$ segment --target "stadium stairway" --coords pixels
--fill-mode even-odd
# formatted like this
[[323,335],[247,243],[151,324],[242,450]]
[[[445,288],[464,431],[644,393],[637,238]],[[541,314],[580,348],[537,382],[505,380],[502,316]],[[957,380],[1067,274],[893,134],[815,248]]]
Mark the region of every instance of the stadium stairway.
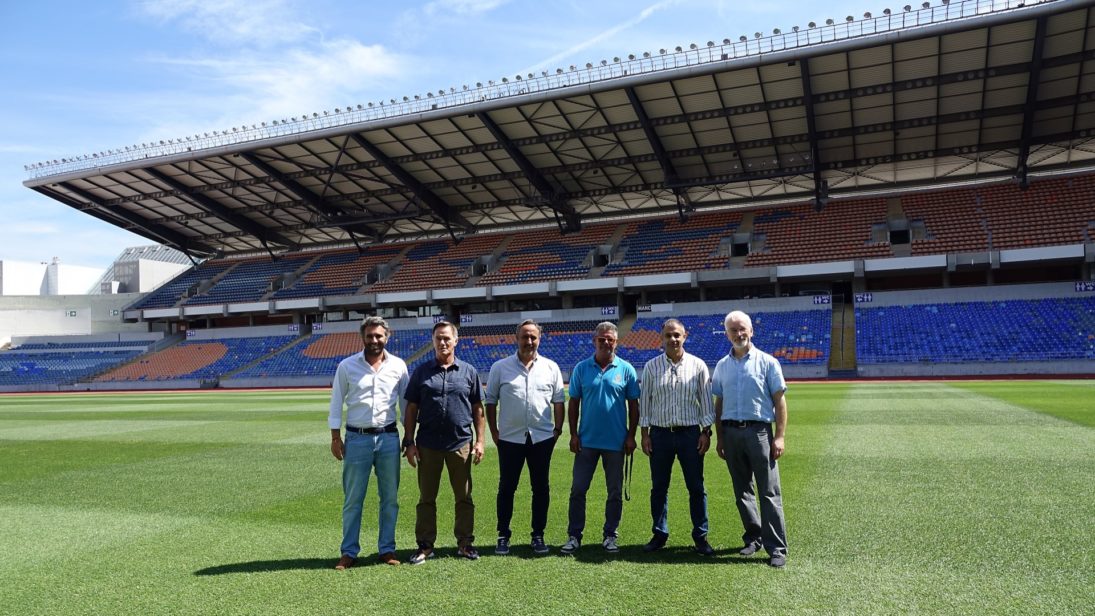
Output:
[[858,377],[855,349],[855,334],[856,336],[854,305],[840,302],[838,306],[834,300],[832,327],[830,341],[830,349],[828,374],[829,378],[845,379]]

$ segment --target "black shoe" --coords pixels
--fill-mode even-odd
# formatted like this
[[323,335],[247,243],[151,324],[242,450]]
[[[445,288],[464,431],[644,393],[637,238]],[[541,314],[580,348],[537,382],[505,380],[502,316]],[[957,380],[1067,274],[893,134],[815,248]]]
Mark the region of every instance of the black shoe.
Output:
[[550,548],[546,544],[542,536],[533,536],[531,540],[531,547],[534,553],[539,554],[545,554],[550,552]]
[[705,537],[702,537],[695,540],[694,551],[703,556],[710,556],[714,555],[715,551]]
[[783,568],[786,564],[786,555],[778,553],[770,556],[768,564],[774,568]]
[[744,556],[751,556],[760,550],[762,546],[760,540],[754,540],[745,545],[739,552],[739,555]]
[[657,551],[666,545],[667,540],[667,536],[655,533],[652,537],[643,547],[643,551],[647,553]]

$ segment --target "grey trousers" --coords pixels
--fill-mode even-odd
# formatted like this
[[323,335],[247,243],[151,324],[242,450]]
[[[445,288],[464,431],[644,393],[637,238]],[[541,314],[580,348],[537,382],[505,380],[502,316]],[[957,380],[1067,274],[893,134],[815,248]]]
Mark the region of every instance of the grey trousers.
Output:
[[[751,424],[741,428],[730,426],[720,426],[724,451],[734,490],[736,503],[744,529],[743,541],[746,546],[759,540],[769,555],[786,554],[787,544],[779,475],[777,463],[770,457],[771,426],[766,424]],[[759,497],[759,518],[758,513],[758,493]]]

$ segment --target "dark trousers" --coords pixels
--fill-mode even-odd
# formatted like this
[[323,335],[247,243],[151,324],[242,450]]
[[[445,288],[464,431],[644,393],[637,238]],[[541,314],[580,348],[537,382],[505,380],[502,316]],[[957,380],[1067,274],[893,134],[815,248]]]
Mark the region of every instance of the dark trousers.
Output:
[[607,495],[605,506],[605,520],[603,528],[603,537],[615,537],[622,517],[624,461],[625,457],[622,450],[616,451],[583,447],[575,456],[569,505],[568,534],[581,540],[586,522],[586,497],[599,460],[604,470]]
[[497,446],[499,461],[499,481],[497,499],[497,528],[499,537],[510,539],[514,497],[524,465],[528,465],[532,497],[531,536],[536,537],[543,537],[546,525],[550,499],[550,463],[556,440],[552,438],[533,444],[530,436],[526,435],[526,443],[520,444],[499,440]]
[[679,460],[684,479],[689,495],[689,507],[692,525],[692,539],[696,540],[705,537],[708,532],[707,497],[704,485],[703,470],[704,457],[697,450],[700,431],[698,425],[674,430],[652,426],[649,431],[652,449],[649,459],[652,483],[650,502],[653,533],[664,537],[670,535],[667,521],[668,509],[668,492],[674,460]]
[[[765,424],[751,424],[742,428],[727,426],[721,427],[726,460],[733,484],[738,511],[744,527],[743,541],[746,545],[759,540],[769,555],[786,554],[787,544],[778,467],[770,455],[771,427]],[[755,479],[756,491],[753,484]]]

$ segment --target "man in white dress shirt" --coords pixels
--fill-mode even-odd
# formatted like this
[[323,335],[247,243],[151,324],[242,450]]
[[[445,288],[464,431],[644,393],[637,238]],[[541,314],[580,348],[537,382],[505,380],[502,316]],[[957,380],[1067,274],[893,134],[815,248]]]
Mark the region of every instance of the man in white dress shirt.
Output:
[[[404,397],[409,378],[405,362],[384,349],[391,332],[385,320],[381,317],[371,316],[364,319],[360,328],[364,349],[340,362],[335,372],[329,410],[329,427],[331,431],[331,452],[337,460],[343,461],[342,481],[344,492],[344,502],[342,510],[343,536],[340,559],[334,568],[341,570],[354,566],[358,557],[362,509],[371,471],[375,471],[380,502],[379,511],[378,557],[380,562],[389,565],[399,565],[395,555],[395,530],[398,511],[398,490],[400,471],[400,446],[397,403]],[[345,442],[341,434],[345,406]]]
[[561,431],[564,414],[565,393],[560,369],[555,362],[537,354],[543,329],[533,321],[527,319],[518,326],[516,334],[517,353],[494,363],[489,372],[485,400],[488,426],[498,450],[500,473],[497,500],[497,520],[498,538],[495,553],[504,555],[509,553],[514,496],[524,464],[528,463],[532,495],[531,546],[534,553],[545,554],[550,550],[543,540],[550,498],[549,476],[552,453]]

